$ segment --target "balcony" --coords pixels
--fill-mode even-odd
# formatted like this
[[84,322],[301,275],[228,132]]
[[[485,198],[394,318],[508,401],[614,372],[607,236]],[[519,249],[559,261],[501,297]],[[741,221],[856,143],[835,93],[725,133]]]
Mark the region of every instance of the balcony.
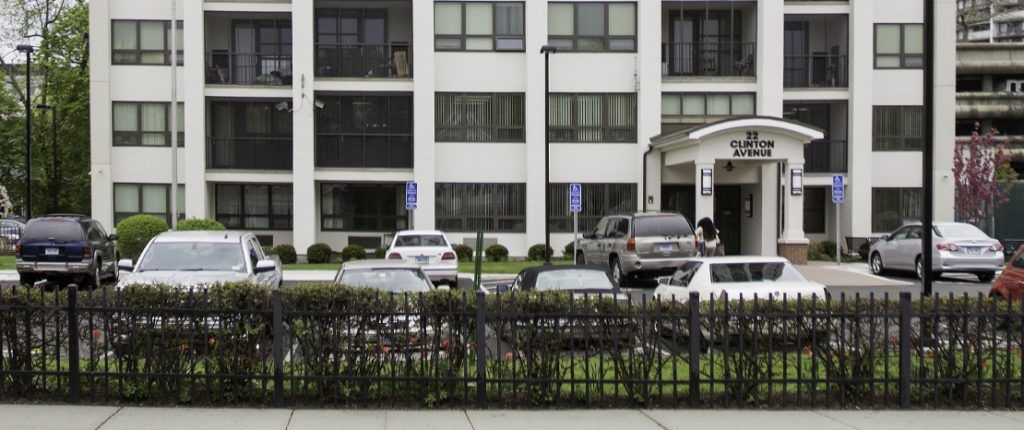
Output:
[[292,82],[292,55],[276,54],[214,52],[207,55],[206,62],[206,84],[290,86]]
[[208,139],[207,156],[207,168],[212,169],[274,170],[292,170],[292,138],[219,138],[215,137]]
[[807,173],[843,173],[847,171],[847,155],[848,153],[846,140],[816,140],[804,146],[804,153],[805,163],[804,168]]
[[755,76],[755,64],[756,43],[739,43],[724,42],[720,43],[662,43],[663,76],[687,76],[718,77]]
[[824,139],[814,141],[804,146],[805,163],[804,168],[806,173],[842,173],[847,171],[848,148],[847,135],[847,120],[848,110],[846,101],[821,102],[817,101],[799,101],[784,103],[783,118],[796,121],[821,129],[824,133]]
[[292,85],[292,54],[291,15],[286,13],[207,12],[205,18],[205,83],[213,85],[241,85],[288,86]]
[[784,53],[784,88],[848,88],[848,63],[849,35],[847,15],[786,15],[784,25],[783,49]]
[[365,44],[317,43],[316,48],[316,76],[321,77],[395,78],[411,78],[412,72],[411,45],[404,43],[372,44]]
[[367,2],[363,1],[326,1],[317,0],[315,12],[315,73],[316,77],[339,78],[411,78],[412,72],[412,1]]
[[847,57],[842,55],[817,54],[819,55],[785,55],[784,60],[784,88],[843,88],[848,87],[848,70]]

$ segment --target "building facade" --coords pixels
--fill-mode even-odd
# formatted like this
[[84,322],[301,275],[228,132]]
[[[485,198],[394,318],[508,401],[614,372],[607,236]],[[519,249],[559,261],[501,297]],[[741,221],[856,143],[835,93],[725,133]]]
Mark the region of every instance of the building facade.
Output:
[[[268,241],[294,244],[300,253],[317,241],[337,248],[354,243],[373,248],[398,228],[441,228],[457,243],[474,237],[478,229],[519,256],[544,239],[546,214],[551,217],[552,245],[558,250],[572,239],[573,222],[568,210],[568,183],[584,184],[580,231],[592,231],[601,215],[646,210],[677,210],[692,219],[714,216],[730,253],[798,255],[808,242],[834,238],[836,210],[830,197],[833,175],[844,175],[846,203],[839,208],[841,237],[865,237],[889,231],[921,211],[924,44],[921,0],[795,1],[477,1],[179,0],[178,149],[179,216],[215,218],[232,228],[255,230]],[[109,225],[137,212],[170,218],[171,0],[92,0],[90,10],[93,216]],[[954,92],[955,1],[935,1],[935,210],[937,219],[952,219],[952,159]],[[545,70],[549,72],[550,186],[545,180]],[[406,182],[418,185],[418,207],[405,211]],[[546,43],[558,49],[547,58],[539,51]]]

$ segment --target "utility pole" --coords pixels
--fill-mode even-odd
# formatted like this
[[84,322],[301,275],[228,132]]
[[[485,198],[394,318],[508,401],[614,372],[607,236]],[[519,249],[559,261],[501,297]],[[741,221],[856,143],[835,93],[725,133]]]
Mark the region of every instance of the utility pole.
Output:
[[170,124],[171,136],[171,184],[169,192],[170,194],[170,225],[172,230],[176,228],[178,219],[178,203],[177,199],[178,179],[178,161],[177,152],[178,144],[177,109],[178,105],[177,86],[177,30],[176,7],[176,0],[171,0],[170,44],[171,86]]
[[26,94],[24,102],[26,127],[25,136],[25,170],[26,178],[24,204],[25,206],[25,216],[26,220],[31,219],[32,215],[32,191],[31,187],[32,183],[31,168],[32,114],[32,88],[31,65],[31,58],[35,48],[30,45],[17,45],[17,51],[25,53],[26,57],[25,71],[26,81]]
[[934,66],[934,0],[923,0],[924,49],[923,90],[924,114],[924,143],[922,153],[922,181],[923,189],[922,228],[921,271],[922,291],[924,295],[929,296],[933,294],[933,274],[932,265],[934,210],[934,163],[933,159],[934,155]]
[[548,250],[551,249],[550,244],[550,213],[549,208],[550,164],[550,127],[549,106],[550,90],[549,83],[550,79],[549,62],[549,55],[558,51],[554,45],[545,45],[541,47],[540,53],[544,54],[545,60],[545,96],[544,100],[545,130],[545,189],[544,193],[545,229],[545,235],[544,264],[549,266],[551,254]]
[[57,120],[58,110],[56,105],[42,104],[37,106],[38,109],[47,110],[51,114],[52,166],[52,172],[49,181],[49,189],[51,196],[51,212],[60,212],[58,198],[59,191],[58,184],[58,158],[57,125]]

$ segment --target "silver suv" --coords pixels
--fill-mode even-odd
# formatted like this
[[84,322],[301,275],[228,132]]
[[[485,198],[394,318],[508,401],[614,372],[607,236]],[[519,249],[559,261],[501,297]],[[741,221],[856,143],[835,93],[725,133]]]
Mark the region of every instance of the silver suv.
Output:
[[696,246],[692,225],[684,216],[676,213],[639,213],[632,215],[622,215],[610,216],[601,219],[593,231],[585,234],[580,242],[575,258],[577,264],[592,264],[607,265],[611,271],[613,280],[621,287],[627,287],[631,279],[670,275],[682,264],[684,259],[696,255]]

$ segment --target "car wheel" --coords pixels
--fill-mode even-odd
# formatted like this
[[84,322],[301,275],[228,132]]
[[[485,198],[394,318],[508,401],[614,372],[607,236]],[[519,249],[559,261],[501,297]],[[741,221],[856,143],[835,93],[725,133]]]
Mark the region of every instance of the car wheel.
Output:
[[624,288],[628,287],[628,276],[622,271],[617,257],[613,257],[610,262],[610,268],[612,275],[612,279],[615,284],[620,288]]
[[584,255],[582,252],[577,252],[576,255],[575,260],[575,264],[578,265],[585,265],[586,263]]
[[923,264],[923,260],[920,256],[916,259],[915,264],[915,273],[917,277],[919,280],[923,280],[924,275]]
[[883,264],[880,254],[876,252],[877,253],[872,254],[870,261],[870,268],[872,273],[876,275],[883,275],[886,271]]
[[38,276],[31,274],[24,273],[19,273],[19,280],[21,285],[28,286],[32,286],[39,280]]
[[86,288],[96,288],[100,286],[102,282],[102,260],[97,259],[94,264],[92,274],[83,279],[81,287]]
[[980,282],[985,283],[991,282],[994,278],[996,273],[992,272],[981,272],[976,274],[977,277]]

